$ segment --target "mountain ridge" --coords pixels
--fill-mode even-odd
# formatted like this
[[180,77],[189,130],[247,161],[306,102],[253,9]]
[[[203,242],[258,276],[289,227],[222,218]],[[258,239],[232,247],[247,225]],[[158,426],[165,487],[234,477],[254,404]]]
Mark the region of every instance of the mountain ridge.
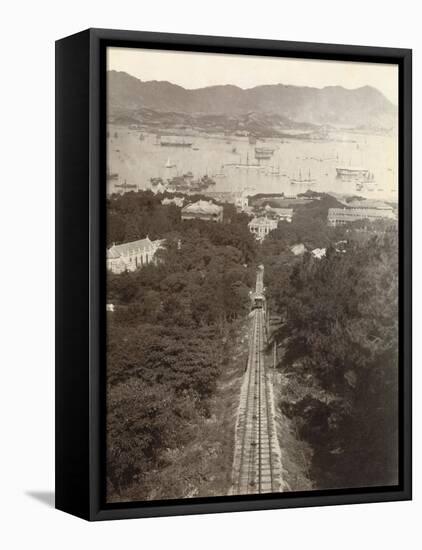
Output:
[[182,86],[164,80],[143,81],[123,71],[113,71],[107,72],[109,113],[128,113],[145,108],[161,112],[184,113],[188,115],[217,115],[236,116],[254,112],[267,115],[276,114],[297,123],[351,127],[373,127],[389,129],[395,125],[397,116],[397,108],[377,89],[368,85],[353,89],[348,89],[341,86],[328,86],[323,88],[278,84],[262,85],[244,89],[232,84],[216,85],[188,90]]

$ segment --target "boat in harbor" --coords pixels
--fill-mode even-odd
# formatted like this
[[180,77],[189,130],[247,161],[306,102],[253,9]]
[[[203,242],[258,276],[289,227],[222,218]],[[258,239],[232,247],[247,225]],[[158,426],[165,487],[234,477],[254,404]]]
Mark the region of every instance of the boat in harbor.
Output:
[[249,163],[249,156],[247,153],[246,159],[246,163],[241,163],[241,162],[234,165],[236,169],[255,169],[259,170],[263,168],[262,167],[259,163],[254,163],[256,164]]
[[123,189],[125,191],[129,189],[136,189],[138,185],[134,184],[128,184],[126,180],[125,179],[123,184],[115,184],[114,187],[117,188]]
[[108,170],[107,168],[107,180],[114,180],[118,179],[118,173],[110,172],[109,168]]
[[249,134],[248,138],[249,144],[253,145],[257,143],[257,139],[255,135],[251,134]]
[[270,176],[274,176],[276,177],[281,176],[283,175],[280,170],[280,166],[276,167],[272,166],[267,170],[266,174]]
[[192,173],[188,172],[187,174],[175,176],[172,178],[167,180],[167,190],[171,189],[175,191],[186,192],[194,193],[203,191],[216,184],[215,180],[206,174],[200,178],[194,180]]
[[272,154],[274,153],[275,149],[270,147],[255,147],[255,152],[265,153]]
[[168,147],[185,147],[189,148],[192,147],[193,143],[192,141],[186,140],[184,138],[170,137],[162,137],[160,141],[161,146]]
[[222,165],[220,171],[213,174],[213,177],[220,178],[225,178],[226,176],[226,174],[224,172],[224,165]]
[[310,168],[308,171],[308,176],[304,178],[302,177],[302,173],[300,169],[298,178],[294,178],[290,180],[291,185],[292,184],[303,184],[312,185],[316,183],[316,179],[312,178]]
[[263,160],[270,159],[274,153],[274,149],[267,147],[255,147],[255,158],[258,160]]
[[354,167],[348,166],[350,167],[336,167],[337,177],[346,181],[357,180],[362,179],[366,179],[369,173],[369,169],[362,167]]
[[169,169],[172,168],[176,167],[176,164],[171,162],[170,159],[169,157],[166,162],[165,167]]

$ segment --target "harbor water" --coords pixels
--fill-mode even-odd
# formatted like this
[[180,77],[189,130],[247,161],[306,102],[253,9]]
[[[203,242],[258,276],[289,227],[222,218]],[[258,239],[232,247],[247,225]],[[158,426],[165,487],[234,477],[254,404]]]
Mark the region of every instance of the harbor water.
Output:
[[[147,189],[151,187],[150,178],[162,177],[164,181],[191,171],[196,179],[206,174],[217,182],[212,191],[238,193],[245,191],[250,194],[263,193],[283,193],[287,195],[295,195],[310,189],[314,191],[357,195],[396,202],[398,193],[397,177],[398,150],[396,137],[388,134],[360,134],[353,132],[330,132],[329,137],[323,140],[311,140],[295,138],[258,140],[257,144],[250,144],[247,137],[202,135],[191,137],[192,147],[166,147],[161,145],[155,134],[143,132],[140,140],[140,132],[126,127],[109,125],[108,145],[108,172],[118,174],[117,178],[108,181],[108,192],[121,191],[118,186],[125,182],[134,189]],[[357,166],[367,168],[374,178],[357,187],[355,181],[346,181],[337,177],[336,169],[340,166]],[[255,160],[255,147],[264,147],[275,149],[271,159]]]

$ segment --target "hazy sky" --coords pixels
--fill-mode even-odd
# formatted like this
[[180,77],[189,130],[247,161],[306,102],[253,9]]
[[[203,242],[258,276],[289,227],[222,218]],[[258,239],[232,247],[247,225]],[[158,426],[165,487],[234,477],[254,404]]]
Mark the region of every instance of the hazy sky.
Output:
[[189,89],[201,88],[212,85],[233,84],[245,89],[264,84],[278,84],[308,86],[320,88],[333,85],[338,85],[351,89],[367,85],[375,87],[397,106],[398,100],[398,69],[396,65],[313,60],[300,60],[289,58],[282,58],[177,52],[131,48],[108,48],[108,69],[124,71],[144,81],[153,80],[166,80]]

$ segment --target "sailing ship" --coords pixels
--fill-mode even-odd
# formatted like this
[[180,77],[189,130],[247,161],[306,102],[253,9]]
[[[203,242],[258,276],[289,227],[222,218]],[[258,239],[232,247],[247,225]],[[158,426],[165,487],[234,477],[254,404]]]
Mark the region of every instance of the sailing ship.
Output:
[[258,170],[262,168],[260,164],[259,163],[253,164],[249,163],[249,155],[247,152],[246,159],[246,163],[240,163],[233,165],[238,169],[258,169]]
[[299,175],[297,179],[295,178],[291,179],[290,182],[292,184],[305,184],[312,185],[316,183],[315,179],[311,177],[311,172],[309,168],[308,173],[308,177],[306,178],[302,178],[302,173],[300,169],[299,170]]
[[213,177],[224,178],[226,177],[226,174],[224,172],[224,163],[221,167],[220,171],[213,174]]
[[282,174],[280,170],[280,166],[276,167],[272,166],[267,170],[267,175],[272,176],[281,176]]
[[168,158],[166,163],[165,166],[168,169],[176,167],[176,164],[171,162],[170,159],[171,158]]

